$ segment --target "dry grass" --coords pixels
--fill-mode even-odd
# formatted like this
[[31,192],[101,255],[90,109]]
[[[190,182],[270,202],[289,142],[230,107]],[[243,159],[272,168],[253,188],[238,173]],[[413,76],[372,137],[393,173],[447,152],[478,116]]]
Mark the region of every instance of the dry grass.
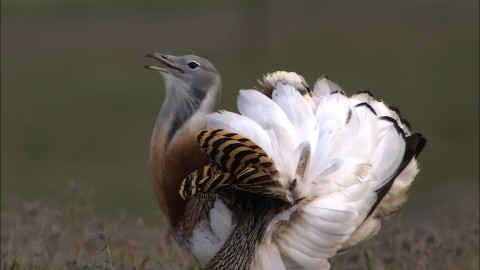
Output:
[[[196,269],[200,268],[193,258],[179,248],[169,236],[168,229],[160,224],[146,224],[143,219],[132,218],[121,213],[109,218],[100,217],[95,214],[89,202],[93,193],[73,185],[70,191],[72,202],[61,206],[39,201],[35,202],[19,201],[17,209],[1,212],[1,269],[76,269]],[[400,215],[386,222],[379,235],[366,243],[337,257],[332,262],[333,269],[479,269],[478,212],[476,208],[460,213],[452,208],[435,213],[428,213],[431,219],[418,221],[404,220]]]
[[119,213],[110,218],[100,217],[95,214],[89,201],[93,192],[87,191],[74,185],[70,192],[75,202],[61,206],[39,201],[35,202],[20,202],[15,210],[1,212],[1,250],[2,270],[11,269],[67,269],[71,270],[90,269],[195,269],[195,263],[194,259],[178,247],[169,236],[167,228],[158,224],[145,224],[144,219],[128,217],[124,213]]
[[479,215],[476,206],[466,210],[459,210],[445,204],[445,206],[429,213],[425,216],[418,220],[408,220],[399,214],[384,223],[381,230],[374,238],[351,250],[337,256],[332,264],[334,269],[465,269],[479,269]]

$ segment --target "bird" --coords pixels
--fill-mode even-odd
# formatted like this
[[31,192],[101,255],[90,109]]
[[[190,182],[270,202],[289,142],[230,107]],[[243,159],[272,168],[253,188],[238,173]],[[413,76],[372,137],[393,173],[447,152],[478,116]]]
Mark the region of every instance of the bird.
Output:
[[302,76],[294,72],[280,71],[266,74],[260,81],[259,89],[240,90],[237,99],[238,112],[213,111],[222,91],[220,76],[211,63],[201,57],[189,55],[178,57],[156,53],[147,55],[158,60],[167,67],[147,66],[148,69],[159,71],[166,81],[166,97],[156,123],[151,141],[150,158],[150,176],[160,207],[167,217],[176,240],[184,248],[205,263],[205,269],[330,269],[330,258],[372,237],[379,231],[383,219],[396,213],[406,201],[409,189],[419,170],[417,158],[427,142],[421,133],[412,133],[410,123],[402,118],[398,109],[376,99],[370,91],[364,89],[348,97],[342,88],[326,76],[320,76],[311,89]]

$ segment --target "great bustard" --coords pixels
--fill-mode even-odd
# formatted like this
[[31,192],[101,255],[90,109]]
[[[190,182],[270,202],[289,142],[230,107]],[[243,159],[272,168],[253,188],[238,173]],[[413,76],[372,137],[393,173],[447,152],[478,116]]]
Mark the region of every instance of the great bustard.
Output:
[[375,99],[369,91],[361,91],[348,98],[340,87],[326,77],[320,77],[311,90],[302,77],[295,73],[281,71],[266,75],[261,82],[261,90],[240,90],[237,102],[240,114],[224,111],[212,113],[221,91],[221,80],[214,66],[206,60],[192,55],[177,57],[155,53],[148,55],[159,60],[167,67],[146,66],[159,71],[165,80],[167,93],[151,140],[150,175],[161,208],[166,215],[178,243],[195,256],[207,263],[205,269],[329,269],[328,258],[374,235],[380,228],[380,219],[398,211],[406,200],[409,187],[418,171],[416,158],[427,141],[419,133],[411,134],[409,123],[401,118],[397,109]]

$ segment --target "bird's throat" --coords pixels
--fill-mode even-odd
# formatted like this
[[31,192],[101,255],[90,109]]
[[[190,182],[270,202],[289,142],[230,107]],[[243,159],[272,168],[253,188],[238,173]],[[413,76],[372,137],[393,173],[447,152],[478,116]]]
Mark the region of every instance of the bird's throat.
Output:
[[195,99],[183,100],[177,101],[173,99],[176,97],[167,97],[163,105],[156,122],[154,133],[152,139],[156,141],[158,140],[161,134],[166,134],[166,137],[163,142],[165,148],[170,144],[175,136],[193,115],[197,112],[200,107],[201,103]]

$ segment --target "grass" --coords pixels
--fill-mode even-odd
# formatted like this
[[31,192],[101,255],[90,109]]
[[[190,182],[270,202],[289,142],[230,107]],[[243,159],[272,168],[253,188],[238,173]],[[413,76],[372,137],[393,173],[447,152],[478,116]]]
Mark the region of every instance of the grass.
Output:
[[378,235],[350,251],[337,255],[332,265],[334,269],[479,269],[479,254],[478,210],[474,209],[457,211],[462,208],[456,209],[446,205],[431,213],[427,213],[424,218],[410,219],[400,214],[385,222]]
[[1,250],[2,270],[13,269],[67,269],[72,270],[91,269],[195,269],[194,259],[176,245],[170,236],[166,227],[160,224],[146,224],[142,218],[127,217],[123,212],[113,214],[109,217],[100,217],[94,213],[90,200],[93,193],[73,183],[69,193],[72,198],[71,202],[63,205],[49,203],[45,201],[19,201],[15,210],[2,212],[1,243]]
[[[170,234],[168,228],[160,221],[147,223],[143,218],[128,216],[121,212],[112,214],[107,217],[96,215],[90,202],[94,193],[90,189],[82,188],[72,182],[67,194],[70,198],[69,202],[62,204],[43,201],[18,201],[16,209],[1,212],[1,269],[67,269],[71,270],[90,269],[132,269],[136,270],[157,269],[201,269],[199,262],[177,246]],[[479,251],[478,210],[474,208],[460,211],[456,207],[446,206],[429,213],[423,218],[415,219],[400,215],[390,218],[377,236],[355,248],[337,256],[331,262],[333,269],[479,269]]]

